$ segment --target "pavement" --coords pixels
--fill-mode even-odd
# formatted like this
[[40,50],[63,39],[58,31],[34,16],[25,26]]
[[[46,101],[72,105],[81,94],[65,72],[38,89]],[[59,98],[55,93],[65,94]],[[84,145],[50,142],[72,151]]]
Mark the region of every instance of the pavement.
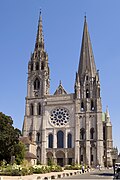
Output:
[[[73,175],[82,174],[82,171],[80,170],[65,170],[62,172],[53,172],[42,174],[36,174],[25,176],[2,176],[1,175],[0,180],[46,180],[44,179],[48,180],[60,178],[72,176]],[[88,170],[84,171],[87,172],[87,171]]]

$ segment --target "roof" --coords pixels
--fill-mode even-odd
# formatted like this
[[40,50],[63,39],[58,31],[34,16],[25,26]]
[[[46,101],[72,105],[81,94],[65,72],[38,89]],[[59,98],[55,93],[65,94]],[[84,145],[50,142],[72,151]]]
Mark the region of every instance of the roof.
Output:
[[67,94],[67,93],[63,87],[61,81],[60,82],[60,83],[54,94],[54,95],[58,95],[63,94],[61,95],[66,94]]
[[20,141],[24,143],[25,144],[33,144],[29,139],[28,137],[20,137],[20,139],[19,137]]
[[37,159],[37,157],[32,153],[27,151],[25,157],[27,159]]

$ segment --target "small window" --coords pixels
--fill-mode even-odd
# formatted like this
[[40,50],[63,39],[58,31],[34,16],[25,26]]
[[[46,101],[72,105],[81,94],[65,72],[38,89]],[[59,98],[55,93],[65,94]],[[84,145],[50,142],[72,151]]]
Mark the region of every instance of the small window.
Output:
[[37,133],[37,142],[40,142],[40,133]]
[[29,135],[29,140],[32,141],[32,132],[30,132]]
[[94,139],[94,132],[95,132],[93,127],[92,129],[91,127],[90,132],[90,139]]
[[36,62],[36,70],[39,70],[39,62]]
[[42,104],[38,103],[38,110],[37,108],[38,112],[38,113],[36,114],[41,115],[41,105]]
[[44,70],[44,62],[41,62],[41,70]]
[[81,102],[81,110],[84,111],[84,104],[85,103]]
[[91,102],[91,110],[94,111],[94,103],[92,99]]
[[85,130],[86,129],[82,128],[80,130],[80,139],[83,140],[85,139]]
[[30,106],[30,115],[34,115],[34,107],[32,103]]
[[93,162],[93,154],[91,154],[91,162]]
[[90,98],[90,93],[88,89],[86,91],[86,98]]
[[38,78],[36,78],[34,82],[34,90],[38,90],[40,87],[40,82]]

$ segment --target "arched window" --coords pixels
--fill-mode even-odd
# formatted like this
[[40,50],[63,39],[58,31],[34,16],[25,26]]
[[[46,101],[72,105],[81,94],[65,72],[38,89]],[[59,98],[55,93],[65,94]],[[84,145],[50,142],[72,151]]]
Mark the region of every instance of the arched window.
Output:
[[94,111],[94,103],[92,99],[91,102],[91,110]]
[[29,135],[29,140],[32,141],[32,132],[30,132]]
[[81,109],[83,112],[84,108],[84,104],[85,103],[81,102]]
[[41,70],[44,70],[44,62],[42,60],[41,65]]
[[95,132],[93,127],[92,129],[91,127],[90,132],[90,139],[94,139],[94,132]]
[[41,104],[39,102],[38,105],[37,109],[38,113],[36,114],[41,115]]
[[32,103],[30,106],[30,115],[34,115],[34,107]]
[[37,142],[40,142],[40,133],[37,133]]
[[64,133],[60,130],[59,132],[58,130],[57,137],[57,148],[64,148]]
[[33,62],[31,65],[31,71],[33,71]]
[[36,78],[34,82],[34,90],[38,90],[40,87],[40,82],[38,78]]
[[85,130],[86,129],[82,128],[80,130],[80,139],[83,140],[85,139]]
[[68,148],[72,148],[72,136],[69,132],[67,140],[67,146]]
[[53,148],[53,135],[51,134],[49,134],[48,139],[48,148]]
[[88,89],[86,89],[86,98],[90,98],[90,93]]
[[36,70],[39,70],[39,62],[36,62]]

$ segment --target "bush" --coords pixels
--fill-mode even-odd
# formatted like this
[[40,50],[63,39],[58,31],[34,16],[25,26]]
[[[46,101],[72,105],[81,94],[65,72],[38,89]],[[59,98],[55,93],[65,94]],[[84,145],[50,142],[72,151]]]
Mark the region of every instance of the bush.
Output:
[[18,165],[14,164],[12,167],[12,165],[8,165],[5,167],[1,168],[0,175],[4,175],[15,176],[21,176],[22,175],[23,176],[33,174],[33,168],[28,166],[29,167],[25,167]]
[[82,169],[82,165],[76,164],[74,165],[66,165],[64,169],[67,170],[81,170]]
[[62,171],[62,167],[58,165],[55,165],[51,166],[51,171],[54,172],[58,172]]

